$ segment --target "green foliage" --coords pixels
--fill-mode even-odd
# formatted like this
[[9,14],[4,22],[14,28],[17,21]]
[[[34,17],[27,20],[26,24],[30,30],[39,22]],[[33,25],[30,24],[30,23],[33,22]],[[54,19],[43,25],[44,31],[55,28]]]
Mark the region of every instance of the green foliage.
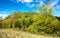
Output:
[[2,20],[0,16],[0,29],[2,26]]
[[47,15],[51,15],[54,10],[52,8],[50,4],[43,4],[42,6],[38,6],[39,13]]
[[17,13],[13,15],[13,18],[12,15],[8,16],[9,17],[4,20],[0,20],[1,21],[0,24],[0,28],[19,28],[20,30],[27,31],[38,34],[55,34],[60,35],[59,33],[60,31],[60,21],[55,17],[51,15],[45,16],[47,15],[35,13]]
[[[50,18],[52,17],[44,17],[46,18],[42,17],[42,19],[40,19],[36,22],[31,25],[30,24],[30,28],[29,26],[27,30],[34,33],[37,33],[40,34],[38,33],[42,34],[46,34],[44,33],[49,34],[52,34],[57,33],[59,28],[56,26],[60,26],[59,21],[54,17]],[[44,32],[42,33],[40,32]]]

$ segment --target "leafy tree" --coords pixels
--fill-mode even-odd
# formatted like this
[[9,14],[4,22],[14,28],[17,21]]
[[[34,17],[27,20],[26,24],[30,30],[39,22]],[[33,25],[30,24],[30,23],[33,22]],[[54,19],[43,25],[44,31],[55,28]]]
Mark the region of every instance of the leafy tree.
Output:
[[3,21],[1,16],[0,19],[0,29],[2,26],[2,21]]
[[42,4],[44,5],[40,7],[39,5],[38,7],[39,13],[41,13],[47,15],[51,15],[53,11],[53,10],[50,4]]

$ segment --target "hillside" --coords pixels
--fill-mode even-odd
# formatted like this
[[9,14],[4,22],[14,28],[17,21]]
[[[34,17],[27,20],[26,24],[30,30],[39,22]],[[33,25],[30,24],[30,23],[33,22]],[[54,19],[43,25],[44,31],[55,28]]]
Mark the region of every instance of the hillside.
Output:
[[46,14],[34,13],[28,13],[30,12],[26,13],[19,12],[15,12],[9,15],[4,19],[2,19],[4,20],[0,19],[0,28],[8,28],[17,29],[28,32],[39,35],[45,35],[56,36],[60,37],[60,21],[54,16],[50,14]]

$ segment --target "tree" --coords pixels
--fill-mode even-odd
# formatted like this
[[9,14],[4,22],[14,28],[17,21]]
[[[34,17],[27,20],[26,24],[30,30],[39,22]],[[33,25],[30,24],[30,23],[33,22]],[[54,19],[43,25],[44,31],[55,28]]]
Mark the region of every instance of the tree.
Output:
[[0,29],[2,26],[2,21],[3,21],[1,16],[0,19]]
[[50,4],[43,4],[43,6],[38,6],[39,13],[45,14],[46,15],[51,15],[53,11],[53,9]]

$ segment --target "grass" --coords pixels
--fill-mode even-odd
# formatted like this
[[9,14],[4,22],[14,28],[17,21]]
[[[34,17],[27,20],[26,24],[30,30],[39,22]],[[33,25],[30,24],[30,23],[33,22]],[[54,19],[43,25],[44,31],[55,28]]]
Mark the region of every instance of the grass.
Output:
[[26,32],[14,30],[15,29],[0,29],[0,38],[60,38],[60,37],[52,37],[48,36],[38,35]]

